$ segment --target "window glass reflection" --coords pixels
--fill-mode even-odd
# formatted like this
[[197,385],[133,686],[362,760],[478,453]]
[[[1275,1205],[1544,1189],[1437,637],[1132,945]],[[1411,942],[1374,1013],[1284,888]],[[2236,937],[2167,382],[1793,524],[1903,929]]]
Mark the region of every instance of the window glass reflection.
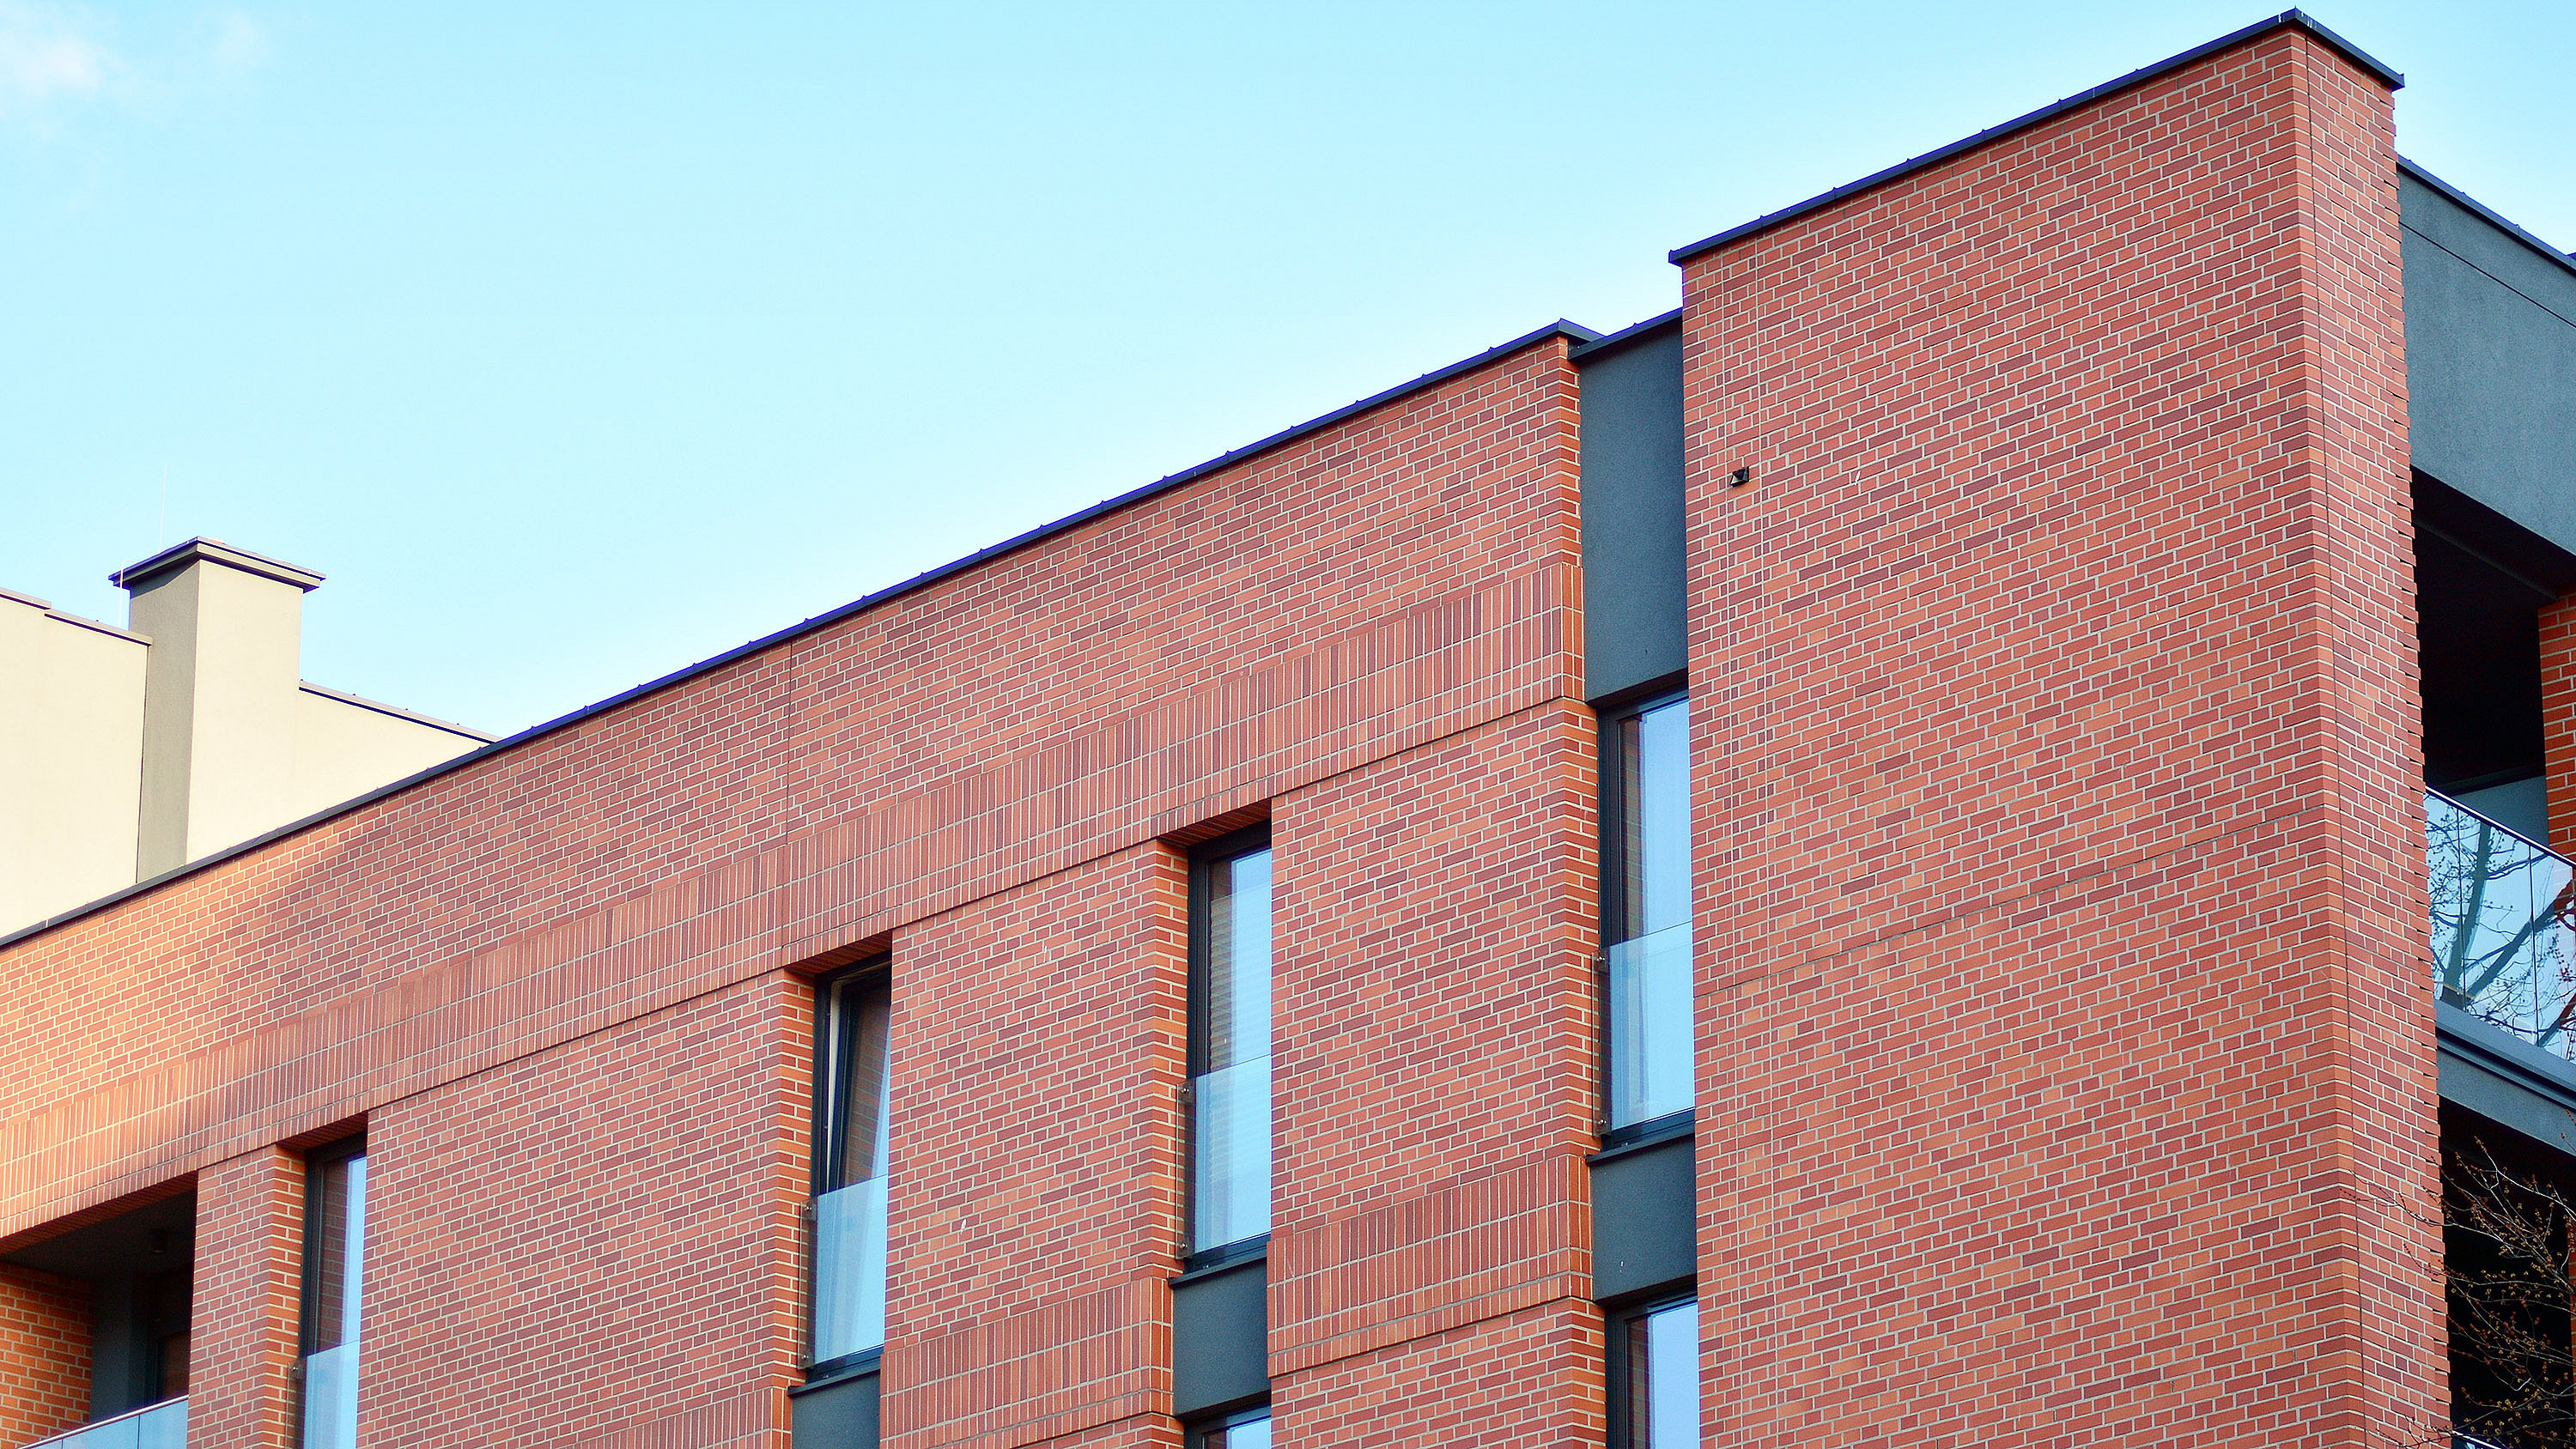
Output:
[[1204,864],[1199,1000],[1194,1005],[1199,1021],[1200,1059],[1192,1080],[1193,1152],[1192,1251],[1207,1251],[1269,1232],[1272,1158],[1271,1117],[1272,853],[1265,848]]

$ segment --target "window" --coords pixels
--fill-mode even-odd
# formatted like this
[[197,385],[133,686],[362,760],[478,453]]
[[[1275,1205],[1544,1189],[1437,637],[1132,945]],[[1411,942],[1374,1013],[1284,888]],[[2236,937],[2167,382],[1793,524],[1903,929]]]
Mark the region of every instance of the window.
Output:
[[1605,733],[1604,938],[1607,944],[1608,1126],[1614,1132],[1689,1111],[1693,1093],[1693,997],[1687,699],[1669,696],[1612,718]]
[[147,1365],[156,1401],[187,1395],[191,1359],[192,1269],[180,1269],[137,1280],[138,1299],[148,1307],[143,1318],[148,1331]]
[[1194,1429],[1189,1437],[1188,1449],[1272,1449],[1270,1409],[1264,1405],[1224,1416]]
[[362,1141],[318,1151],[307,1160],[307,1205],[301,1341],[303,1390],[303,1444],[306,1449],[351,1449],[356,1444],[366,1211],[367,1159]]
[[891,992],[888,974],[881,963],[822,983],[818,991],[816,1146],[814,1169],[812,1367],[818,1376],[852,1365],[849,1361],[883,1347],[885,1333],[886,1261]]
[[1265,830],[1222,839],[1197,857],[1193,873],[1190,1049],[1192,1149],[1190,1250],[1194,1264],[1226,1256],[1226,1250],[1266,1238],[1270,1225],[1272,1148],[1271,1041],[1272,856]]
[[1699,1442],[1698,1337],[1694,1298],[1651,1305],[1613,1317],[1610,1323],[1608,1379],[1612,1449],[1695,1449]]

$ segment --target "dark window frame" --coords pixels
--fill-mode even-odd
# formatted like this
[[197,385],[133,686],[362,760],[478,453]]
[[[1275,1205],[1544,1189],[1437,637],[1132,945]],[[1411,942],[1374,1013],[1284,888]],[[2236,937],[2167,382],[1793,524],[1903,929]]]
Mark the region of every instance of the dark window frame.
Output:
[[816,1234],[813,1201],[837,1182],[845,1165],[847,1146],[846,1124],[839,1120],[839,1088],[854,1064],[857,1032],[843,1030],[843,1010],[859,996],[881,989],[891,994],[892,955],[881,954],[814,978],[814,1051],[812,1081],[812,1149],[809,1165],[809,1198],[803,1209],[805,1276],[804,1338],[806,1383],[813,1385],[876,1371],[882,1358],[882,1346],[827,1360],[812,1359],[815,1329]]
[[853,1066],[857,1033],[842,1030],[839,1018],[845,1002],[864,992],[891,988],[891,957],[881,955],[815,979],[815,1027],[812,1118],[814,1147],[809,1168],[810,1190],[818,1196],[838,1180],[847,1156],[846,1124],[838,1120],[838,1088]]
[[[1264,822],[1203,843],[1189,851],[1189,870],[1184,1104],[1180,1158],[1182,1167],[1181,1257],[1184,1273],[1266,1257],[1268,1233],[1202,1250],[1192,1249],[1196,1239],[1198,1186],[1196,1081],[1206,1071],[1211,1052],[1209,1012],[1212,982],[1212,876],[1214,867],[1274,847],[1270,823]],[[1273,990],[1275,994],[1275,893],[1273,900]],[[1273,1050],[1276,1046],[1274,993]],[[1273,852],[1274,893],[1276,857]]]
[[1632,1376],[1630,1345],[1634,1326],[1658,1313],[1696,1301],[1696,1288],[1691,1283],[1651,1290],[1606,1311],[1605,1336],[1606,1445],[1611,1449],[1639,1449],[1630,1415]]
[[1691,696],[1685,680],[1669,678],[1651,682],[1598,710],[1598,807],[1600,862],[1598,939],[1601,943],[1595,971],[1596,1004],[1599,1026],[1596,1044],[1600,1066],[1596,1133],[1604,1150],[1692,1131],[1696,1117],[1690,1108],[1618,1127],[1610,1126],[1612,1040],[1608,952],[1628,906],[1626,767],[1622,736],[1627,723],[1663,706],[1687,701]]
[[303,1261],[300,1275],[297,1361],[299,1369],[303,1360],[315,1352],[320,1312],[322,1256],[316,1234],[319,1223],[326,1168],[367,1154],[367,1139],[363,1132],[309,1149],[304,1153],[304,1186]]
[[1272,1416],[1272,1402],[1265,1396],[1257,1401],[1209,1414],[1191,1421],[1186,1427],[1184,1449],[1208,1449],[1212,1435],[1249,1423],[1270,1420]]

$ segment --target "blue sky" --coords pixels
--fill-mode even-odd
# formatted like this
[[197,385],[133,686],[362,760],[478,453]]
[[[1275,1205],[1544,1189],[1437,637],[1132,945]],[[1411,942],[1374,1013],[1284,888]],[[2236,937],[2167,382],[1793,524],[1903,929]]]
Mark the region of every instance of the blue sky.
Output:
[[[199,532],[331,574],[307,605],[306,677],[502,733],[526,727],[1564,316],[1607,331],[1678,304],[1665,250],[1914,155],[2270,14],[2262,5],[1273,6],[92,6],[0,1],[0,585],[121,623],[107,570]],[[2404,153],[2560,246],[2576,245],[2576,180],[2565,141],[2576,6],[2325,3],[2314,14],[2409,77],[2397,110]]]

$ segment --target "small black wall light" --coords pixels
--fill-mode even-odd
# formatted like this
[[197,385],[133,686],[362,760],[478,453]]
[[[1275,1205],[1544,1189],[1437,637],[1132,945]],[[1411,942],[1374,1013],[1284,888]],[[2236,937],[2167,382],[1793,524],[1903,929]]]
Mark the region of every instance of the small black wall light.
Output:
[[1738,467],[1731,472],[1727,486],[1731,488],[1745,486],[1752,480],[1752,470],[1748,467]]

